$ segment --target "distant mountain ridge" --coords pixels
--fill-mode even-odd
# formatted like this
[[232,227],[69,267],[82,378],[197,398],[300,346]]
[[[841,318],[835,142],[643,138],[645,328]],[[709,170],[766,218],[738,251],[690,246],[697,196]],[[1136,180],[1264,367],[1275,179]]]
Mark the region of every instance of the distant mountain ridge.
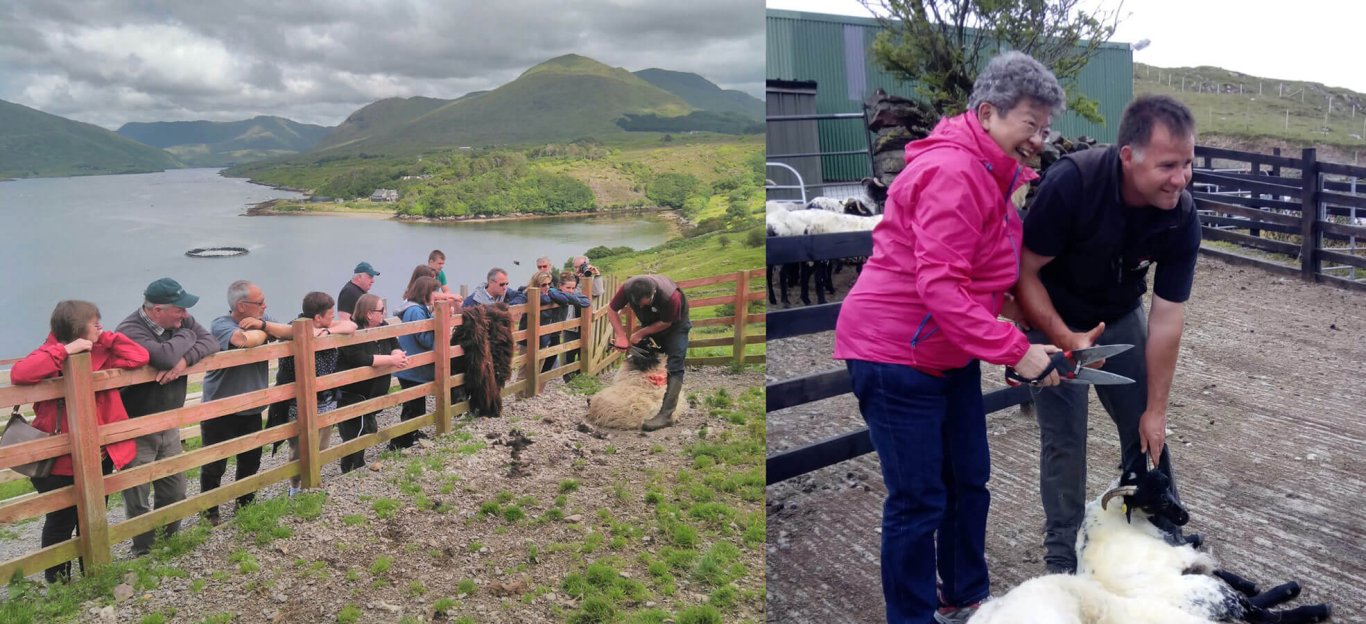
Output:
[[633,72],[638,77],[660,88],[679,96],[694,108],[715,113],[735,113],[756,121],[763,121],[765,113],[764,101],[738,90],[724,90],[710,81],[695,73],[682,72],[653,68]]
[[75,121],[0,99],[0,177],[46,177],[154,172],[184,166],[175,157],[166,151],[142,144],[95,125]]
[[614,123],[628,113],[679,116],[695,110],[682,98],[657,87],[623,69],[611,67],[586,57],[569,54],[535,65],[510,82],[489,91],[464,96],[432,108],[433,101],[400,100],[381,107],[372,105],[358,112],[369,127],[363,130],[355,115],[321,143],[321,148],[380,153],[406,152],[428,148],[552,142],[619,134],[625,131]]
[[310,150],[333,129],[323,126],[299,123],[288,119],[271,116],[259,116],[251,119],[229,122],[195,121],[167,122],[133,122],[125,124],[117,130],[118,134],[150,146],[165,149],[192,166],[225,166]]
[[437,147],[456,147],[570,141],[586,137],[601,138],[620,135],[628,128],[645,127],[622,122],[629,119],[666,119],[673,131],[751,128],[751,124],[734,121],[734,114],[755,122],[763,122],[763,101],[741,92],[724,90],[697,74],[657,69],[630,72],[581,55],[567,54],[529,68],[512,81],[489,91],[472,92],[452,101],[422,97],[382,99],[355,112],[320,142],[315,150],[378,153],[404,152]]

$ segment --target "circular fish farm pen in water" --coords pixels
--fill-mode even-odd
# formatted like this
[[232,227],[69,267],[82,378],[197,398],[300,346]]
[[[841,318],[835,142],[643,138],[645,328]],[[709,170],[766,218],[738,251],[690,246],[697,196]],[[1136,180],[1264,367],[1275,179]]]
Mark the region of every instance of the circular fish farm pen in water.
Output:
[[230,257],[244,255],[248,253],[247,248],[237,247],[210,247],[206,248],[197,248],[187,251],[186,255],[192,257],[214,258],[221,257]]

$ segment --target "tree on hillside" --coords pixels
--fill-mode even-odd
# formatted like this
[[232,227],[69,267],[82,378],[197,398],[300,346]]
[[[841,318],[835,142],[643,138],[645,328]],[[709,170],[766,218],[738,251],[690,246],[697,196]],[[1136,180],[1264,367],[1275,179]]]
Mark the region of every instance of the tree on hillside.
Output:
[[1096,102],[1075,90],[1076,78],[1103,42],[1112,37],[1119,21],[1119,8],[1089,12],[1080,9],[1081,0],[860,0],[877,18],[883,27],[871,49],[882,66],[901,80],[917,83],[922,96],[942,114],[950,115],[964,110],[978,72],[992,56],[1003,50],[1016,50],[1029,54],[1052,70],[1069,94],[1068,108],[1092,122],[1103,123]]

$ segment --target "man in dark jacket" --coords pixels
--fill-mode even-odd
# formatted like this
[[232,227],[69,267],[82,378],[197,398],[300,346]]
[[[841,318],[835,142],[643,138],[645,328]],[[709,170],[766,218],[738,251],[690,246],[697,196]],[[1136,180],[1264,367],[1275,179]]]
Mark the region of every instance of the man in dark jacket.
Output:
[[[121,397],[130,418],[182,407],[186,398],[187,380],[183,371],[218,349],[218,344],[207,328],[197,323],[187,310],[199,300],[171,278],[162,278],[151,283],[144,292],[144,304],[120,323],[116,329],[149,351],[151,366],[160,372],[154,381],[122,388]],[[127,518],[132,518],[151,511],[147,496],[155,489],[155,508],[160,509],[185,498],[185,479],[183,474],[177,473],[123,491]],[[178,427],[136,438],[137,455],[128,467],[135,467],[180,454],[182,449]],[[134,537],[133,554],[138,556],[148,553],[155,536],[152,530]],[[175,521],[165,526],[168,535],[176,532],[180,522]]]
[[508,288],[509,284],[508,274],[503,268],[493,267],[487,274],[486,284],[479,287],[463,301],[462,308],[495,303],[504,303],[509,306],[513,306],[527,303],[524,291]]
[[[687,299],[682,290],[669,278],[659,275],[641,275],[629,279],[620,286],[608,305],[608,316],[614,330],[614,347],[625,349],[651,338],[667,356],[667,386],[661,409],[655,417],[642,424],[644,431],[652,431],[673,424],[673,416],[681,391],[684,374],[684,365],[691,326]],[[640,327],[628,336],[621,321],[619,312],[629,304]]]
[[[1164,453],[1168,403],[1184,324],[1184,304],[1191,292],[1201,233],[1194,203],[1186,188],[1191,180],[1195,141],[1195,120],[1188,107],[1168,96],[1142,96],[1127,105],[1119,125],[1117,145],[1068,155],[1050,167],[1024,222],[1022,268],[1017,289],[1020,303],[1034,328],[1029,339],[1071,350],[1097,345],[1130,344],[1136,347],[1106,360],[1102,369],[1135,380],[1133,384],[1096,387],[1098,397],[1116,427],[1121,449],[1120,467],[1147,455],[1175,481]],[[1047,573],[1076,571],[1075,542],[1086,504],[1088,385],[1065,384],[1039,390],[1033,398],[1041,436],[1041,496],[1045,512],[1045,564]],[[1151,267],[1154,273],[1151,311],[1145,315],[1142,301]]]

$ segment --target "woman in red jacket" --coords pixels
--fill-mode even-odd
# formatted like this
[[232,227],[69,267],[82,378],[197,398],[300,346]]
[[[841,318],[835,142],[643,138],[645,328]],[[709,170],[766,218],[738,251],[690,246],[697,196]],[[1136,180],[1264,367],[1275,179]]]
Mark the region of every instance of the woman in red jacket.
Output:
[[[977,77],[967,112],[941,120],[930,136],[906,146],[906,166],[891,185],[884,217],[873,232],[874,252],[843,304],[837,321],[834,358],[846,360],[854,391],[880,461],[887,492],[882,521],[882,578],[888,623],[963,623],[989,594],[985,534],[990,496],[986,486],[990,469],[979,361],[1013,366],[1025,377],[1037,377],[1047,368],[1049,347],[1031,344],[1018,327],[997,319],[1019,274],[1022,226],[1011,193],[1038,176],[1024,162],[1040,152],[1052,115],[1064,108],[1065,94],[1052,73],[1035,59],[1016,51],[995,57]],[[1056,372],[1043,383],[1057,383]],[[936,596],[936,574],[943,584]]]
[[[51,316],[51,332],[44,344],[11,367],[11,381],[15,384],[35,384],[44,379],[61,376],[64,361],[72,354],[90,351],[93,371],[114,368],[136,369],[148,364],[149,356],[147,350],[119,332],[103,332],[98,309],[93,303],[76,300],[58,302]],[[74,506],[47,513],[40,543],[44,547],[70,539],[77,527],[77,514]],[[50,433],[68,432],[70,425],[62,399],[52,399],[34,403],[34,428]],[[128,417],[117,389],[98,391],[95,397],[96,414],[100,425],[126,420]],[[74,483],[71,455],[63,455],[55,460],[50,476],[31,479],[37,492],[48,492]],[[127,465],[136,455],[135,441],[130,439],[106,445],[102,448],[103,470],[106,474]],[[45,576],[49,583],[70,577],[70,561],[46,569]]]

